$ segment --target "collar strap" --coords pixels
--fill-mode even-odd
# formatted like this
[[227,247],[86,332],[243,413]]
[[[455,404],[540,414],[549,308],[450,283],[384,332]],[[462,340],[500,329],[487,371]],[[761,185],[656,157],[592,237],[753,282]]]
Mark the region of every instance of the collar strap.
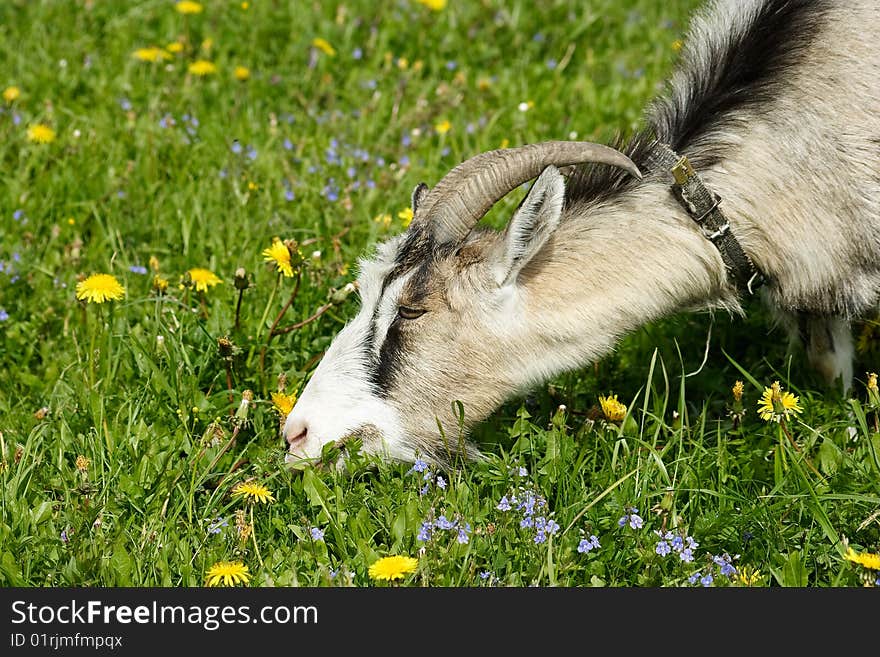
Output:
[[681,204],[698,225],[704,236],[712,242],[719,251],[729,277],[739,290],[745,290],[751,295],[766,281],[764,276],[745,252],[732,233],[729,222],[720,209],[721,198],[706,187],[693,168],[687,157],[678,154],[665,144],[658,142],[652,152],[650,158],[651,164],[671,172],[674,181],[672,191]]

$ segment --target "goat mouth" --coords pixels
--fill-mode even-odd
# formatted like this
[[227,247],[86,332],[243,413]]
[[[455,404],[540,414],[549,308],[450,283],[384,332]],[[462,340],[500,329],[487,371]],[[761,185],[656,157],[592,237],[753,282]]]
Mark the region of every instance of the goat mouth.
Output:
[[347,433],[344,437],[321,446],[321,454],[313,456],[305,456],[299,450],[303,441],[294,441],[288,445],[284,458],[285,464],[299,470],[309,465],[314,466],[327,462],[327,455],[335,455],[335,459],[344,459],[348,452],[352,450],[353,443],[360,443],[359,450],[365,452],[373,452],[382,443],[382,435],[377,426],[370,424],[364,424]]

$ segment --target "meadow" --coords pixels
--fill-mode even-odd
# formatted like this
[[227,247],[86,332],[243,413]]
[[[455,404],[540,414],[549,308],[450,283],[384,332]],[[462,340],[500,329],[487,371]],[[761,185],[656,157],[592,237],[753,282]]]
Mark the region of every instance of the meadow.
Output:
[[[352,448],[343,468],[286,466],[279,424],[335,334],[357,310],[357,259],[381,240],[406,229],[411,188],[421,181],[432,184],[458,162],[481,151],[551,139],[607,140],[638,128],[644,105],[664,87],[697,0],[475,1],[311,2],[206,0],[202,3],[9,0],[0,4],[0,488],[0,583],[4,586],[579,586],[682,587],[769,586],[880,586],[880,450],[877,321],[858,324],[857,380],[847,396],[824,388],[756,300],[746,301],[746,316],[683,314],[643,327],[596,365],[563,376],[506,405],[474,432],[486,460],[441,470],[431,465],[383,463]],[[523,195],[519,191],[500,203],[484,221],[501,228]]]

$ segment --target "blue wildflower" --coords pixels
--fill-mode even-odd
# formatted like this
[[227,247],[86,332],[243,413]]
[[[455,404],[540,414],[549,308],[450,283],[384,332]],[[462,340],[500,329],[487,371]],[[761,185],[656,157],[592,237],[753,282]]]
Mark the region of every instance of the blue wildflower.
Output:
[[231,151],[235,154],[240,154],[242,150],[242,146],[238,140],[234,140],[231,145]]
[[419,532],[417,536],[417,540],[425,542],[429,541],[431,539],[433,526],[432,522],[430,520],[422,522]]
[[524,528],[531,527],[534,525],[534,521],[532,517],[530,516],[525,516],[520,522],[520,527]]
[[554,70],[557,68],[558,64],[557,60],[553,58],[550,58],[546,60],[546,65],[549,70]]
[[225,519],[221,517],[217,517],[212,521],[207,530],[210,534],[219,534],[224,527],[228,527],[228,523]]
[[511,509],[511,505],[506,495],[502,497],[502,498],[496,507],[497,510],[503,511],[507,511]]
[[445,490],[447,486],[447,482],[445,480],[442,476],[438,475],[436,478],[436,484],[440,489]]
[[251,161],[256,160],[258,156],[258,152],[257,151],[253,146],[249,145],[248,144],[246,155]]
[[420,497],[426,495],[429,491],[429,484],[426,484],[424,487],[419,490]]
[[0,321],[6,321],[9,319],[9,315],[7,311],[5,309],[1,308],[0,309]]
[[591,540],[586,538],[582,538],[579,543],[577,549],[578,553],[587,553],[594,549]]
[[16,221],[20,221],[24,214],[22,209],[16,209],[13,213],[13,219]]
[[678,554],[682,562],[689,563],[694,560],[693,554],[691,548],[685,548]]
[[434,523],[434,525],[437,529],[444,530],[449,530],[455,528],[457,523],[456,521],[451,521],[446,518],[445,515],[440,515]]
[[534,538],[534,542],[537,544],[541,544],[545,542],[547,538],[546,532],[539,530],[536,534]]
[[325,531],[321,529],[316,527],[312,527],[310,531],[310,535],[313,541],[323,541],[324,539]]
[[657,544],[655,548],[655,552],[661,556],[665,556],[671,553],[672,549],[669,543],[661,539]]
[[457,67],[457,63],[453,60],[448,60],[445,65],[446,69],[451,71],[456,69]]
[[489,579],[494,574],[490,571],[481,571],[478,576],[482,579]]
[[551,518],[546,523],[545,529],[550,535],[557,533],[561,526]]
[[701,583],[703,587],[709,587],[713,584],[714,579],[711,572],[700,579],[700,583]]
[[401,141],[401,145],[405,147],[409,147],[411,145],[412,141],[411,137],[409,133],[404,133],[402,136]]
[[692,585],[694,584],[699,580],[700,580],[702,576],[700,572],[697,572],[693,574],[688,578],[688,582]]
[[428,463],[422,460],[417,458],[414,463],[410,470],[409,470],[407,474],[414,472],[423,472],[429,468]]
[[286,201],[290,202],[294,200],[295,196],[294,191],[288,188],[285,192],[284,196]]
[[467,544],[469,541],[469,534],[471,531],[471,527],[469,523],[464,523],[464,526],[459,526],[457,538],[457,542],[460,544]]
[[133,265],[129,267],[129,271],[136,274],[145,275],[147,274],[147,268],[141,265]]
[[353,59],[358,60],[362,59],[363,55],[363,51],[360,47],[356,47],[352,52],[352,55]]
[[130,111],[132,108],[132,104],[127,98],[123,97],[118,100],[120,108],[125,111]]
[[69,543],[69,535],[67,530],[66,529],[61,531],[60,537],[61,541],[65,544]]
[[628,524],[633,529],[642,529],[644,520],[638,515],[638,509],[633,507],[627,509],[626,515],[625,515],[618,520],[618,525],[622,527]]
[[283,148],[286,150],[292,150],[294,146],[293,142],[288,138],[285,138],[283,142]]

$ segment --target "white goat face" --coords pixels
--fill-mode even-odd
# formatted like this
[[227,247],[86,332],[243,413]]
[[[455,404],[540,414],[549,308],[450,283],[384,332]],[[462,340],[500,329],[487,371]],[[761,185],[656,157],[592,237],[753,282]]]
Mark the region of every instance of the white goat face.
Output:
[[[320,457],[323,445],[353,436],[360,438],[365,452],[379,453],[396,460],[412,460],[417,457],[443,461],[455,452],[477,453],[462,437],[469,427],[488,416],[507,398],[532,381],[525,381],[521,344],[528,331],[525,304],[528,292],[520,274],[546,244],[559,222],[564,200],[564,181],[558,170],[550,166],[541,175],[503,233],[476,229],[461,244],[438,243],[417,226],[379,246],[376,258],[361,261],[358,283],[362,304],[360,310],[333,341],[285,423],[284,433],[289,446],[288,461]],[[453,402],[461,402],[464,409],[464,424],[460,420]],[[417,187],[412,203],[417,206],[421,192]]]

